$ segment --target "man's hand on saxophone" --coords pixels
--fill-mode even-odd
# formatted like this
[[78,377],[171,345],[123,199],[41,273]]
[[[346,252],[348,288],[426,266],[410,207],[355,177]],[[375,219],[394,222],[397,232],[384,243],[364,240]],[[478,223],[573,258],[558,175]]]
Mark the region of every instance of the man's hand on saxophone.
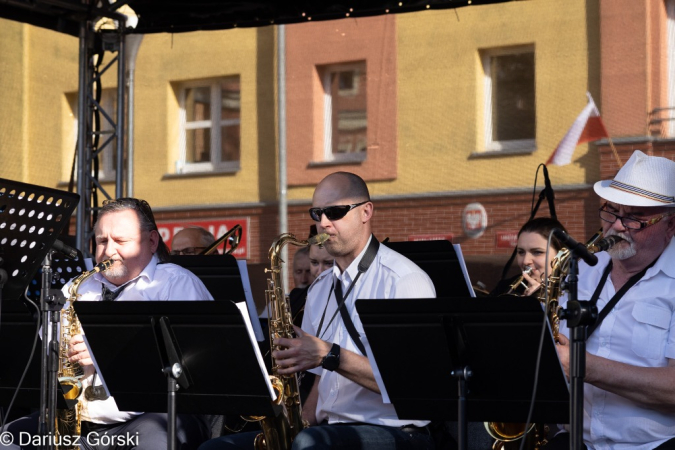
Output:
[[69,343],[67,352],[68,360],[72,363],[77,363],[84,368],[88,366],[94,365],[92,359],[88,349],[81,334],[78,334],[73,336]]
[[281,337],[274,340],[274,345],[281,348],[272,352],[272,356],[279,367],[278,373],[282,375],[288,375],[311,369],[320,366],[323,358],[331,349],[332,344],[322,340],[316,337],[305,333],[299,327],[294,326],[296,338],[290,339]]

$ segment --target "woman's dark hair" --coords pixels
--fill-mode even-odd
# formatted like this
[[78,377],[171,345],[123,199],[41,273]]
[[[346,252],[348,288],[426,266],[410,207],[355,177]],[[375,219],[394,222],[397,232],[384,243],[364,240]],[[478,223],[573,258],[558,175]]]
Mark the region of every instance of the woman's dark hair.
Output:
[[[557,228],[565,232],[567,232],[565,228],[558,220],[548,217],[541,217],[539,218],[535,218],[527,222],[523,225],[518,233],[518,237],[525,232],[536,233],[540,235],[545,239],[548,240],[550,234],[552,229]],[[559,251],[562,247],[561,243],[554,235],[551,239],[551,244],[556,251]]]

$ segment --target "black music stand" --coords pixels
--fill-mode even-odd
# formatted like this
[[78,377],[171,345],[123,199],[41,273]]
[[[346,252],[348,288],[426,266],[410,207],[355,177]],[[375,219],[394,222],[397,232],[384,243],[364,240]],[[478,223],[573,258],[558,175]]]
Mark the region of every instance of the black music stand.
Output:
[[470,297],[471,293],[464,277],[459,258],[451,242],[447,240],[436,240],[432,241],[419,241],[387,242],[383,244],[407,257],[427,273],[434,283],[437,297]]
[[[272,404],[264,365],[260,365],[256,355],[257,345],[254,338],[250,336],[239,309],[233,302],[197,301],[149,301],[87,302],[81,301],[74,304],[101,380],[121,411],[167,412],[175,416],[175,411],[198,414],[235,414],[272,416],[280,413],[280,407]],[[182,389],[172,389],[171,368],[176,363],[181,364],[182,373],[175,378]],[[176,441],[170,437],[167,441],[171,444]]]
[[204,284],[215,300],[229,300],[237,302],[246,301],[245,294],[237,261],[231,254],[223,255],[171,255],[171,262],[189,270],[197,276]]
[[8,272],[8,280],[2,291],[2,297],[10,299],[19,299],[42,263],[43,270],[40,307],[42,313],[41,382],[39,435],[54,435],[56,405],[57,397],[58,343],[56,339],[59,314],[64,302],[63,296],[52,287],[51,249],[59,234],[68,223],[71,215],[79,201],[79,195],[44,187],[4,179],[0,179],[0,257],[2,257],[2,268]]
[[[535,368],[544,313],[537,298],[504,296],[497,298],[374,300],[357,300],[356,306],[385,387],[400,419],[425,420],[458,420],[460,448],[466,448],[466,425],[468,421],[523,422],[527,420],[535,374]],[[539,377],[539,382],[533,414],[537,422],[566,423],[569,418],[569,392],[550,331],[545,334]]]

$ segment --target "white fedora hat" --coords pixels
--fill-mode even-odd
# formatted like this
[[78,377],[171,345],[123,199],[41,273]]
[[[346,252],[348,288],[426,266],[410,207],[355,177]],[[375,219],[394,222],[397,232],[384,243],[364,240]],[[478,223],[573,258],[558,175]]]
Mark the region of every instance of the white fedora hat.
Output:
[[621,205],[646,207],[663,206],[675,206],[675,162],[663,157],[648,156],[637,149],[627,162],[619,171],[613,180],[604,180],[595,183],[594,189],[597,194],[604,199]]

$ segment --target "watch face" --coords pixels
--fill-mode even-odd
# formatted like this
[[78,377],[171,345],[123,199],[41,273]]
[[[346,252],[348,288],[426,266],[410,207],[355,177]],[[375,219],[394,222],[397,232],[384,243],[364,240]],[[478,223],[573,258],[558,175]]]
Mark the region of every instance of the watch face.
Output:
[[338,368],[339,364],[339,356],[329,353],[325,358],[322,365],[324,369],[331,371],[333,371]]
[[322,367],[327,370],[332,371],[336,370],[339,366],[340,358],[340,347],[335,343],[322,362]]

